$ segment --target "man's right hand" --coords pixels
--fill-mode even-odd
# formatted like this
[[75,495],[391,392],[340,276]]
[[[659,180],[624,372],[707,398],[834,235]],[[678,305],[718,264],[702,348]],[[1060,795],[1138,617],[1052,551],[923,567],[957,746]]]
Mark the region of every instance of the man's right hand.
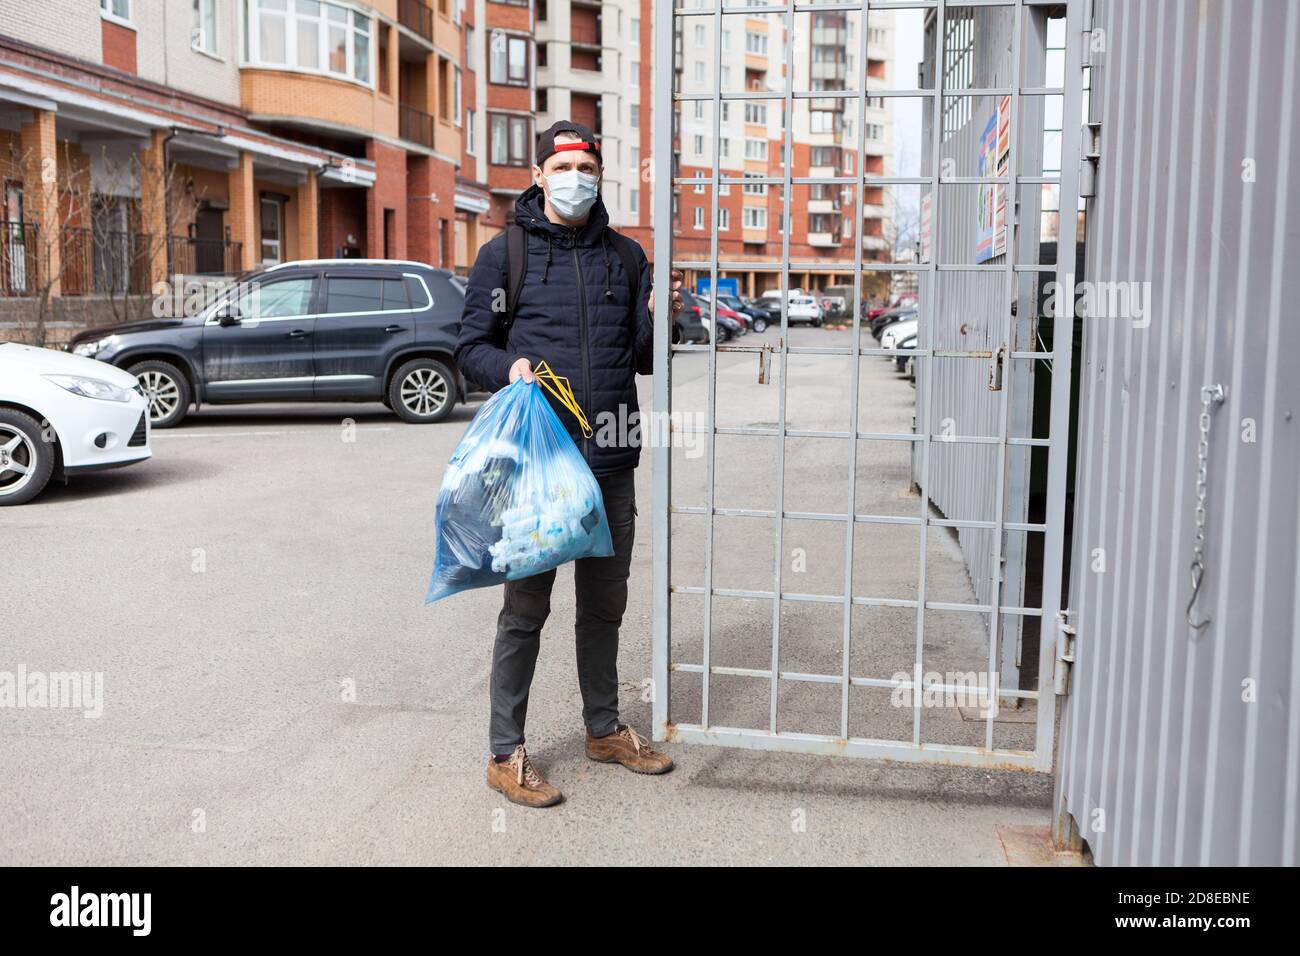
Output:
[[533,383],[534,377],[530,362],[527,358],[521,357],[512,364],[509,370],[509,382],[512,383],[521,377],[528,383]]

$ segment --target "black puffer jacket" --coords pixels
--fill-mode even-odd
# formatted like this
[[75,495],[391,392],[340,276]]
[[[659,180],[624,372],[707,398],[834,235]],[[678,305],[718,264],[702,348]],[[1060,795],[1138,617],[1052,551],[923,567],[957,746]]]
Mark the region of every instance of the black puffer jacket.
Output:
[[[504,316],[502,309],[508,283],[505,232],[482,246],[469,277],[455,358],[466,377],[483,387],[496,390],[508,384],[508,368],[522,356],[534,366],[545,360],[556,374],[568,378],[596,436],[585,440],[574,415],[545,393],[596,475],[612,474],[636,466],[641,448],[627,441],[638,405],[634,375],[653,372],[652,328],[647,306],[652,276],[644,253],[638,247],[639,301],[631,303],[631,285],[618,252],[607,236],[608,216],[602,201],[597,199],[586,224],[576,229],[552,223],[545,217],[543,191],[535,185],[523,192],[516,203],[516,222],[527,231],[528,264],[506,348],[501,349],[497,333]],[[609,420],[615,424],[601,432],[601,425]]]

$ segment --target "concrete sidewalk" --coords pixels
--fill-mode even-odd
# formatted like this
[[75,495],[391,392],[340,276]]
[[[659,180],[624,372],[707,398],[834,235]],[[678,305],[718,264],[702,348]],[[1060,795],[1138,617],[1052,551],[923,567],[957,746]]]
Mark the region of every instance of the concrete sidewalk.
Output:
[[[103,672],[104,716],[91,720],[69,710],[0,708],[0,864],[422,863],[1001,864],[997,826],[1047,824],[1050,777],[667,745],[679,769],[660,779],[585,761],[573,654],[572,570],[561,570],[529,708],[529,750],[568,799],[554,810],[530,811],[509,805],[484,786],[489,648],[500,592],[476,590],[427,608],[421,604],[432,558],[433,504],[441,471],[475,407],[461,408],[451,423],[427,427],[403,426],[380,406],[207,408],[182,429],[156,434],[156,460],[130,470],[86,477],[25,507],[0,511],[0,586],[7,600],[0,646],[0,670]],[[625,718],[646,733],[651,719],[640,685],[649,674],[649,467],[638,471],[642,518],[620,659]],[[740,493],[757,495],[774,459],[758,451],[724,455]],[[874,358],[876,398],[906,417],[912,389]],[[863,473],[882,502],[899,491],[899,462],[877,459]],[[970,633],[954,629],[935,650],[956,662],[979,658]],[[821,495],[815,476],[826,467],[809,452],[798,468],[800,494]],[[678,358],[677,382],[685,390],[702,379],[703,356]],[[874,643],[862,666],[891,667],[897,655],[888,641]],[[843,587],[843,568],[823,568],[810,549],[810,573]],[[886,576],[894,565],[884,543],[862,549]],[[770,552],[734,569],[771,578]],[[768,646],[764,632],[734,642],[737,656]],[[821,705],[794,703],[791,719],[821,720]],[[682,680],[672,701],[689,718],[691,688]],[[730,372],[738,382],[756,372],[751,355]],[[820,666],[821,644],[790,648]],[[846,343],[848,334],[808,330],[818,341]],[[747,421],[770,420],[752,405],[735,409]],[[791,375],[835,376],[792,366]],[[826,498],[844,505],[840,484]],[[355,419],[354,442],[340,421]],[[842,554],[842,533],[827,545]]]

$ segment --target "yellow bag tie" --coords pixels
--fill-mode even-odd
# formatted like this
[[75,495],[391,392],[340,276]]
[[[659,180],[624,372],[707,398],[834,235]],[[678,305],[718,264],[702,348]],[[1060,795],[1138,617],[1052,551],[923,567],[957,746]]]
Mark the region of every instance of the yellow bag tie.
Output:
[[591,438],[594,433],[590,426],[587,418],[574,395],[572,387],[567,377],[556,375],[547,362],[542,361],[532,370],[536,381],[557,398],[560,403],[576,417],[585,438]]

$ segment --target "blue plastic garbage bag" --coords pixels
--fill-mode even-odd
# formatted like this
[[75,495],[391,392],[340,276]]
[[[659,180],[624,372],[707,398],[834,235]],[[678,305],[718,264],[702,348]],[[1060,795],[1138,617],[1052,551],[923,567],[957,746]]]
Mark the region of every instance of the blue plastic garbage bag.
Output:
[[614,550],[599,484],[539,386],[520,379],[493,395],[478,411],[451,459],[443,477],[436,508],[437,556],[425,603],[433,602],[466,589],[490,586],[544,572],[579,558],[611,556]]

